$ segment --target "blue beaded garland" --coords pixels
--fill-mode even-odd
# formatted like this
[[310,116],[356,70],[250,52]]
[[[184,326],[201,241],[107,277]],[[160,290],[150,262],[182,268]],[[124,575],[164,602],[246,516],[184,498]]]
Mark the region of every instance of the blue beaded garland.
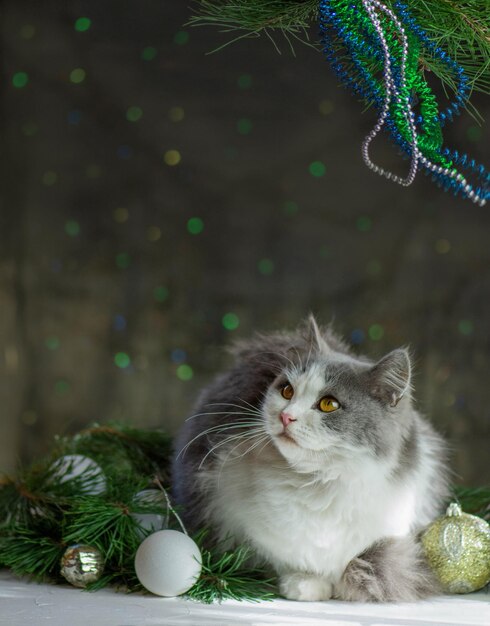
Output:
[[[386,105],[386,95],[383,89],[374,79],[366,64],[366,58],[382,66],[386,74],[386,60],[380,42],[385,35],[365,26],[362,21],[351,24],[340,11],[335,11],[335,3],[331,0],[321,0],[319,7],[319,21],[321,40],[324,54],[342,83],[363,99],[373,104],[381,112]],[[434,163],[422,155],[418,164],[442,187],[463,195],[482,205],[490,198],[489,184],[490,176],[483,165],[477,164],[465,154],[461,155],[455,150],[440,148],[437,153],[442,162],[453,164],[449,167]],[[457,83],[456,91],[453,101],[434,118],[441,127],[460,113],[469,96],[469,81],[462,68],[443,50],[429,39],[424,31],[410,13],[406,5],[399,0],[392,3],[397,17],[378,0],[372,0],[370,4],[390,14],[397,24],[417,39],[418,44],[431,57],[446,65],[454,75]],[[413,158],[415,147],[401,135],[391,110],[383,112],[383,122],[396,144],[400,146],[407,157]],[[397,93],[401,94],[404,88],[399,61],[390,52],[391,84]],[[470,172],[482,185],[474,188],[454,169],[455,165]],[[341,41],[352,64],[349,68],[339,56],[339,44],[333,41]],[[370,11],[368,3],[360,2],[349,7],[355,11],[364,11],[364,3]],[[425,121],[420,114],[413,118],[418,128],[422,129]],[[413,107],[413,97],[412,93],[405,106]],[[332,29],[335,34],[335,38],[328,36]],[[394,177],[381,170],[389,179]],[[381,169],[373,166],[376,172]],[[378,31],[381,27],[378,20]]]

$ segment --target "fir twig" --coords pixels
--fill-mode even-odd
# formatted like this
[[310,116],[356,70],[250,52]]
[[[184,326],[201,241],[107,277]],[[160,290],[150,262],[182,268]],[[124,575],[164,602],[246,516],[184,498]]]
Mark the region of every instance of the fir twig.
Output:
[[[460,2],[453,0],[405,0],[413,15],[432,41],[444,50],[463,67],[469,79],[473,89],[486,93],[490,93],[490,8],[487,0],[467,0]],[[317,24],[319,0],[195,0],[195,12],[190,19],[189,24],[194,26],[211,25],[218,27],[223,32],[243,31],[242,35],[234,40],[249,36],[268,35],[272,32],[281,32],[286,36],[310,43],[309,30]],[[426,67],[432,71],[449,89],[454,90],[455,78],[446,66],[427,55],[423,60]],[[386,0],[388,5],[394,6],[392,0]]]
[[227,551],[221,554],[217,554],[206,549],[201,550],[203,562],[202,572],[199,579],[186,595],[191,599],[205,603],[221,602],[222,600],[229,599],[253,601],[270,600],[276,596],[274,578],[267,578],[264,570],[248,567],[247,562],[250,558],[251,554],[248,548],[242,546],[233,551]]
[[28,575],[40,579],[48,575],[57,575],[60,559],[65,549],[64,544],[50,537],[39,536],[36,532],[19,528],[14,535],[0,537],[0,564],[11,569],[15,573],[19,575]]
[[475,488],[461,487],[459,486],[454,488],[455,497],[461,505],[464,512],[473,514],[481,517],[490,522],[490,487],[481,487]]

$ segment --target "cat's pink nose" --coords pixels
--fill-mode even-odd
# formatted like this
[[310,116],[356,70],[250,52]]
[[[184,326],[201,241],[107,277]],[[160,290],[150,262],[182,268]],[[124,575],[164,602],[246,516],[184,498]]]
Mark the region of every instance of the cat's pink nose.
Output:
[[280,418],[284,427],[286,428],[289,424],[290,423],[296,421],[296,419],[294,418],[289,414],[285,412],[281,412],[280,414]]

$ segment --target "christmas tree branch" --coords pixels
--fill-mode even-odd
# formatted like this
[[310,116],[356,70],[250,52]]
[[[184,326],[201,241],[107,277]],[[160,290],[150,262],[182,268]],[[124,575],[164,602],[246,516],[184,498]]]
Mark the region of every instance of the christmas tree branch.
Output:
[[[450,0],[406,0],[406,4],[417,21],[423,28],[432,42],[441,48],[463,67],[474,90],[490,93],[490,12],[487,0],[468,0],[461,2],[454,2]],[[220,28],[222,32],[245,31],[242,36],[234,39],[265,34],[272,37],[271,32],[282,32],[290,43],[290,36],[310,44],[309,32],[311,27],[317,25],[319,0],[196,0],[194,13],[188,23],[193,26],[210,25]],[[447,66],[439,64],[426,55],[424,59],[427,67],[431,69],[445,85],[452,89],[455,80]],[[387,5],[393,7],[393,0],[386,0]]]

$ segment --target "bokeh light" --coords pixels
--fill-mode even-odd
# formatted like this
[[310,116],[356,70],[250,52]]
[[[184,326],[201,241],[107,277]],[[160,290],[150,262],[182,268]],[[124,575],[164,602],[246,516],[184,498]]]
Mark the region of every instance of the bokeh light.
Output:
[[204,227],[204,223],[202,219],[198,217],[191,217],[187,222],[187,229],[189,233],[195,235],[199,234],[203,231]]
[[384,334],[384,329],[382,325],[378,323],[377,323],[370,325],[368,332],[369,336],[373,341],[377,341],[383,338]]
[[129,213],[128,209],[123,207],[118,207],[120,208],[116,208],[113,212],[113,217],[116,222],[121,224],[126,222],[127,221],[129,217]]
[[153,289],[153,295],[154,299],[158,302],[163,302],[167,300],[169,295],[169,290],[167,287],[163,286],[158,286]]
[[144,48],[141,54],[141,58],[146,61],[150,61],[154,59],[156,57],[157,53],[157,49],[151,46],[149,46]]
[[79,235],[80,233],[80,227],[79,223],[75,220],[68,220],[65,224],[65,232],[70,236],[74,237]]
[[181,155],[179,151],[174,149],[172,149],[165,152],[164,156],[164,160],[166,164],[170,166],[174,166],[178,165],[181,161]]
[[84,69],[82,68],[74,68],[70,73],[70,81],[75,84],[79,84],[83,82],[84,81],[86,77],[86,73]]
[[309,171],[312,176],[315,177],[322,177],[325,175],[326,171],[326,167],[324,163],[320,161],[315,161],[309,164]]
[[274,263],[271,259],[267,258],[264,258],[259,260],[258,264],[258,268],[259,272],[263,275],[271,275],[274,271]]
[[179,365],[176,371],[177,376],[180,380],[184,381],[188,381],[192,379],[194,374],[192,367],[187,364],[183,363],[183,364]]
[[458,325],[458,329],[460,333],[467,336],[471,335],[474,331],[474,325],[472,321],[468,319],[463,319],[459,321]]
[[123,352],[117,352],[114,356],[114,362],[116,366],[122,369],[128,368],[131,363],[131,360],[129,355],[127,353]]
[[176,33],[174,37],[174,43],[178,44],[179,45],[185,45],[189,40],[189,33],[186,31],[181,30]]
[[228,312],[223,316],[222,320],[222,324],[225,329],[230,330],[234,330],[239,327],[240,321],[238,315],[232,312]]
[[128,108],[126,112],[126,118],[128,121],[135,122],[139,121],[143,115],[143,110],[138,106],[133,105],[129,107]]
[[90,18],[86,17],[79,17],[75,22],[74,27],[77,32],[83,32],[87,31],[90,27],[91,26],[91,22]]
[[29,80],[28,73],[20,71],[22,72],[17,72],[13,75],[12,79],[12,83],[15,88],[22,88],[24,87],[28,84]]

